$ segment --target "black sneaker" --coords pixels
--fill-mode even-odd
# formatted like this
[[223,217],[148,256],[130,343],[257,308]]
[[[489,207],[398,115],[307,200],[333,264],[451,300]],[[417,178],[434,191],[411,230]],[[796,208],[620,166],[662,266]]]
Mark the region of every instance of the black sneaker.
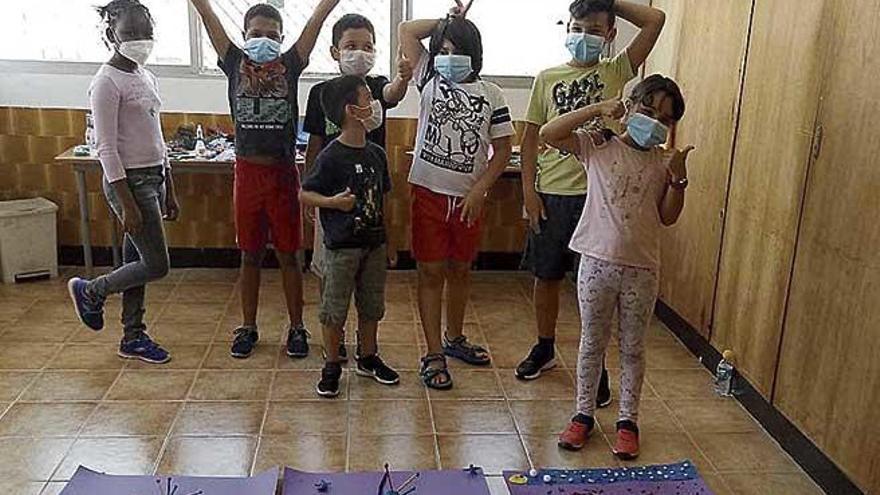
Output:
[[365,357],[358,357],[357,362],[356,372],[359,376],[372,377],[378,382],[385,385],[394,385],[399,383],[399,374],[394,370],[387,366],[377,354]]
[[230,353],[233,358],[247,358],[252,354],[256,345],[259,340],[259,335],[256,327],[240,327],[234,330],[234,340],[232,344]]
[[543,372],[556,367],[555,352],[552,346],[547,346],[536,343],[532,348],[529,354],[517,367],[515,371],[516,377],[521,380],[533,380],[539,377]]
[[286,351],[288,356],[296,358],[304,358],[308,356],[309,348],[308,339],[310,335],[303,324],[299,324],[290,328],[288,334]]
[[329,398],[339,396],[340,380],[342,373],[342,366],[338,363],[326,363],[321,373],[321,379],[316,387],[316,391],[320,396]]
[[601,375],[597,395],[597,408],[603,408],[607,407],[611,404],[612,400],[608,371],[603,367],[602,373]]

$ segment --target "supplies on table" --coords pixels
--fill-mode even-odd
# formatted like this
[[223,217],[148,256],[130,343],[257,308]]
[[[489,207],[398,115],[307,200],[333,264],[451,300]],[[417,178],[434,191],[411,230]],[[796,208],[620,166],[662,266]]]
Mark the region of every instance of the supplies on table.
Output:
[[173,137],[168,144],[170,158],[178,160],[198,159],[203,160],[223,160],[220,156],[228,156],[227,150],[234,148],[234,143],[230,136],[215,128],[206,128],[201,125],[186,124],[179,127]]

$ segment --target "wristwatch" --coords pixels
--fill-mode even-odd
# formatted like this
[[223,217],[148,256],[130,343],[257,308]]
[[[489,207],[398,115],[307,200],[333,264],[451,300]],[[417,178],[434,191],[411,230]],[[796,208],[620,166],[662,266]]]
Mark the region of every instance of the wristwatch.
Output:
[[677,180],[670,179],[669,184],[670,187],[676,190],[685,190],[689,183],[688,179],[689,178],[685,177]]

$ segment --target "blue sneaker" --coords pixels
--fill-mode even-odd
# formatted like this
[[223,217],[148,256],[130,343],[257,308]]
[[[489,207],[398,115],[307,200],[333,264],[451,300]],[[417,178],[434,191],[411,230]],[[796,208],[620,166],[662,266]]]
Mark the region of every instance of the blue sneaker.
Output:
[[123,358],[128,359],[138,359],[145,362],[155,364],[164,364],[171,360],[170,354],[157,343],[152,340],[146,333],[141,333],[141,336],[136,339],[128,341],[123,340],[120,344],[118,355]]
[[85,293],[85,289],[88,281],[78,277],[74,277],[69,280],[68,285],[68,290],[78,316],[82,323],[91,329],[97,331],[102,329],[104,325],[103,312],[103,301],[97,300]]
[[259,339],[259,335],[256,327],[239,327],[234,332],[234,340],[230,352],[232,357],[241,359],[249,357],[252,353]]

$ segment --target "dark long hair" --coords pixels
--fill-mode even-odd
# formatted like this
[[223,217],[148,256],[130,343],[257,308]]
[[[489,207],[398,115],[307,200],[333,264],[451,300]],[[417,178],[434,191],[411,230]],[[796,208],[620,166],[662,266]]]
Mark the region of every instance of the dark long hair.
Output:
[[444,39],[448,39],[455,46],[457,54],[466,55],[471,58],[472,78],[478,78],[483,66],[483,49],[480,31],[474,23],[467,19],[453,16],[440,22],[430,38],[427,65],[426,70],[419,84],[420,90],[435,76],[434,57],[440,53]]

